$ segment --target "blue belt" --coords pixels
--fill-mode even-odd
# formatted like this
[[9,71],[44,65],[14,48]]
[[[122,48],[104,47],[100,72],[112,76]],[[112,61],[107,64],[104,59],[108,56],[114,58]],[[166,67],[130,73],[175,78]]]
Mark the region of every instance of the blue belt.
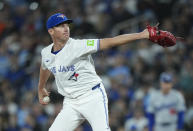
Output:
[[95,86],[91,88],[93,89],[91,90],[95,90],[95,89],[100,87],[100,83]]

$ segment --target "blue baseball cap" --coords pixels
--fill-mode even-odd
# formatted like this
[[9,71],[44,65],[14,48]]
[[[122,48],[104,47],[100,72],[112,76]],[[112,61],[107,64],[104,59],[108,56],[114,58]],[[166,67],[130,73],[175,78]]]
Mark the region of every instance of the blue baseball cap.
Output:
[[160,76],[160,82],[169,83],[171,83],[173,80],[173,78],[171,74],[169,73],[163,72]]
[[64,23],[62,22],[70,23],[74,22],[72,20],[67,18],[64,14],[60,13],[57,13],[53,15],[48,18],[47,23],[47,29],[53,28],[53,27],[58,25],[59,24]]

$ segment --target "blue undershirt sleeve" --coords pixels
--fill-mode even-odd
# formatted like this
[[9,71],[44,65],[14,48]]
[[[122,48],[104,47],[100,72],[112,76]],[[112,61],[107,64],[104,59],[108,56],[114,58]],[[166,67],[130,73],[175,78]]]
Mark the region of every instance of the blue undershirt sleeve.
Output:
[[177,129],[183,129],[184,119],[184,111],[180,111],[182,112],[178,112],[178,118],[177,125]]
[[153,127],[155,123],[155,121],[154,114],[152,113],[148,113],[147,116],[148,116],[149,124],[149,131],[153,131]]

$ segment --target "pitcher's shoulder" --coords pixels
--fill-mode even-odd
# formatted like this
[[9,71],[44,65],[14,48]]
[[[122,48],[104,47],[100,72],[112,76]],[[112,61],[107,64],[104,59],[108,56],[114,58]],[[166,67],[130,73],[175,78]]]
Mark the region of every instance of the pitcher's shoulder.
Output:
[[51,49],[53,45],[53,43],[43,48],[41,52],[42,56],[44,54],[51,53]]

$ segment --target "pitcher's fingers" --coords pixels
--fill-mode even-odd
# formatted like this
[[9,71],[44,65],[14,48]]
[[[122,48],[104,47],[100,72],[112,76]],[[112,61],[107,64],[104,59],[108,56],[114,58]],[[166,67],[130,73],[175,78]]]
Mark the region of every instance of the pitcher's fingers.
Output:
[[47,105],[48,103],[49,102],[44,102],[42,98],[41,100],[40,98],[39,103],[43,105]]

